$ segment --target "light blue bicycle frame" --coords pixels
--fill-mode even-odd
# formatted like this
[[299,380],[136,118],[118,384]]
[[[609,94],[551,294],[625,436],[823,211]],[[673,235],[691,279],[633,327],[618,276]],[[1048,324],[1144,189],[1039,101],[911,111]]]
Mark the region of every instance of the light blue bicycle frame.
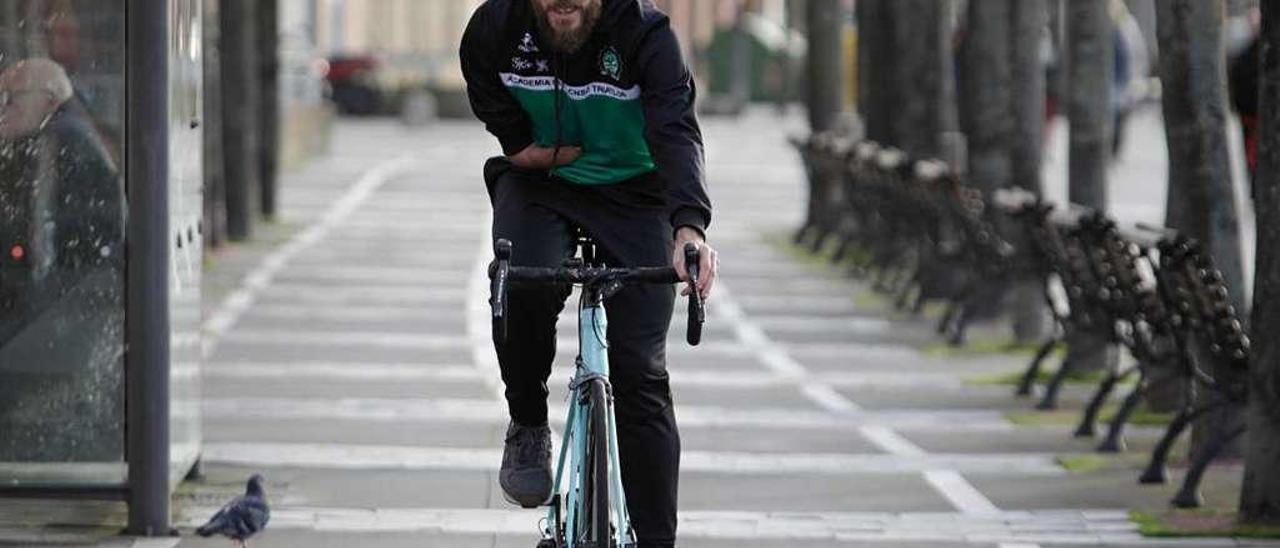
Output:
[[[582,304],[579,313],[579,357],[569,398],[570,402],[565,432],[558,461],[553,493],[561,494],[561,506],[566,510],[564,525],[565,548],[578,548],[576,533],[580,521],[590,517],[582,515],[588,501],[583,493],[583,480],[589,472],[586,460],[590,415],[585,400],[589,383],[578,382],[583,379],[599,376],[607,380],[609,373],[607,331],[607,318],[604,307],[597,300],[594,304]],[[611,393],[607,392],[606,403],[609,489],[612,520],[616,533],[613,548],[625,548],[636,542],[629,518],[621,478],[616,426]],[[550,538],[558,538],[557,531],[551,530],[557,527],[559,509],[554,503],[548,511],[547,527]],[[566,460],[572,450],[572,467],[566,492],[562,492]],[[588,292],[594,289],[583,289]]]

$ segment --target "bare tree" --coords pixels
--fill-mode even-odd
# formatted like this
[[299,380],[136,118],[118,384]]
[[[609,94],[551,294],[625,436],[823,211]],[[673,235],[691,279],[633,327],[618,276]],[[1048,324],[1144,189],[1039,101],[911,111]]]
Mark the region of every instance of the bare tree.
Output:
[[219,0],[206,0],[203,4],[203,35],[204,45],[203,68],[203,121],[204,233],[207,248],[213,248],[222,244],[227,236],[227,209],[223,154],[221,71],[220,64],[221,48],[217,47],[220,39]]
[[1111,85],[1114,69],[1113,25],[1108,12],[1108,0],[1069,0],[1067,6],[1067,38],[1069,83],[1068,96],[1068,114],[1070,121],[1069,174],[1069,201],[1100,210],[1107,210],[1107,168],[1110,158],[1113,121],[1111,109]]
[[[1229,164],[1226,129],[1226,76],[1223,40],[1224,3],[1199,0],[1163,0],[1156,7],[1164,115],[1169,155],[1169,176],[1166,224],[1202,242],[1210,252],[1235,300],[1238,310],[1244,286],[1239,231]],[[1197,452],[1211,432],[1234,430],[1244,421],[1238,406],[1228,405],[1206,415],[1197,422],[1193,438],[1193,452]],[[1223,455],[1240,454],[1242,444],[1238,441],[1224,451]],[[1224,379],[1237,373],[1229,369],[1212,371],[1215,376]],[[1219,397],[1215,391],[1208,391],[1205,397]]]
[[950,25],[947,19],[949,0],[895,0],[888,5],[892,47],[895,57],[891,77],[891,96],[896,98],[897,107],[891,121],[892,132],[898,145],[909,154],[916,157],[939,157],[941,153],[941,136],[947,129],[947,77],[943,69],[952,62],[950,54]]
[[280,123],[281,109],[280,105],[279,8],[278,0],[256,0],[255,5],[258,26],[256,57],[260,84],[258,128],[260,144],[258,159],[260,186],[260,205],[262,215],[269,219],[277,215],[277,163],[280,147],[281,132]]
[[[1041,47],[1048,29],[1048,4],[1043,0],[1024,1],[1011,0],[1010,51],[1011,96],[1013,127],[1010,149],[1012,184],[1038,195],[1042,194],[1043,186],[1041,173],[1046,89],[1046,72],[1041,56]],[[1030,342],[1043,338],[1047,325],[1047,313],[1040,282],[1020,282],[1013,294],[1013,326],[1015,339],[1020,342]]]
[[893,21],[889,18],[889,7],[891,0],[858,0],[856,6],[858,37],[858,91],[859,113],[864,123],[866,138],[884,144],[895,144],[892,134],[890,101],[892,96],[886,85],[893,58],[890,27]]
[[1012,179],[1010,148],[1013,135],[1013,118],[1011,114],[1011,71],[1010,40],[1011,2],[1007,0],[971,1],[968,6],[967,28],[962,51],[962,68],[966,85],[962,108],[969,123],[965,129],[968,137],[968,166],[970,182],[988,193],[1007,186]]
[[[1253,333],[1265,335],[1280,332],[1280,248],[1276,244],[1280,239],[1280,3],[1262,2],[1262,12],[1260,87],[1260,115],[1261,135],[1258,174],[1255,184],[1257,219],[1257,255],[1254,302],[1251,325]],[[1280,460],[1280,338],[1273,336],[1255,336],[1253,349],[1248,418],[1249,439],[1245,462],[1245,474],[1240,505],[1240,518],[1247,523],[1280,525],[1280,467],[1275,466]]]
[[[1068,189],[1069,201],[1102,211],[1107,210],[1107,169],[1110,158],[1112,135],[1111,85],[1114,69],[1113,25],[1108,10],[1109,0],[1068,0],[1066,7],[1068,90],[1068,112],[1070,131]],[[1118,356],[1116,349],[1100,337],[1079,333],[1068,339],[1069,353],[1064,366],[1076,371],[1090,371],[1104,369],[1111,365]]]
[[1210,251],[1218,268],[1222,271],[1239,310],[1244,287],[1239,231],[1227,145],[1226,73],[1223,34],[1223,3],[1188,0],[1168,0],[1157,3],[1158,38],[1161,52],[1160,66],[1163,94],[1163,109],[1169,153],[1169,183],[1165,223],[1169,226],[1201,241]]
[[807,86],[807,101],[811,130],[815,133],[830,129],[834,123],[841,109],[844,74],[841,54],[842,50],[842,8],[840,0],[808,0],[806,4],[806,14],[809,43]]
[[255,61],[257,17],[251,0],[219,0],[221,26],[220,43],[221,81],[223,113],[223,153],[227,210],[227,233],[232,240],[250,238],[258,209],[257,203],[260,198],[259,130],[257,112],[260,93],[258,67]]

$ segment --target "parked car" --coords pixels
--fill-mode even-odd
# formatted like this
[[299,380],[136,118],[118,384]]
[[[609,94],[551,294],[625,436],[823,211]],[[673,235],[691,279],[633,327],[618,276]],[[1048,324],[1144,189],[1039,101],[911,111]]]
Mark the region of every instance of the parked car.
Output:
[[357,56],[337,56],[330,58],[326,78],[332,90],[332,99],[341,114],[358,115],[371,115],[383,113],[385,109],[385,95],[379,84],[377,73],[380,63],[373,55],[359,55]]

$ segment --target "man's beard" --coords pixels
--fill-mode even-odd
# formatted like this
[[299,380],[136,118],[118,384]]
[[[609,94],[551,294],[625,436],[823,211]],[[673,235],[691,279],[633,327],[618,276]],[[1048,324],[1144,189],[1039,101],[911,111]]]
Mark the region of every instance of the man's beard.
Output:
[[[537,15],[536,20],[543,38],[553,50],[569,53],[575,52],[584,45],[590,36],[600,16],[601,6],[600,0],[561,0],[548,9],[543,9],[540,3],[535,0],[533,4]],[[568,32],[557,31],[549,22],[549,10],[554,9],[556,5],[565,5],[576,6],[580,8],[581,23],[576,30]]]

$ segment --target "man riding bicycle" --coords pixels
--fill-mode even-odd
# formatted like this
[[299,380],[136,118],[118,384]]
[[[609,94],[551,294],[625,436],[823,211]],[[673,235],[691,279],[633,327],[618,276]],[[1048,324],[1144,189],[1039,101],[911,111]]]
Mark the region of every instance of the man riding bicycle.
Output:
[[[505,156],[489,159],[483,171],[494,212],[493,238],[513,241],[512,265],[558,267],[573,251],[578,229],[595,240],[601,258],[619,268],[671,264],[684,276],[683,246],[694,241],[701,248],[699,293],[708,297],[715,278],[716,254],[704,241],[712,210],[704,182],[702,138],[694,112],[694,84],[668,20],[649,0],[489,0],[475,11],[461,42],[461,62],[473,111],[500,142]],[[674,546],[680,445],[665,362],[666,339],[676,293],[671,286],[633,285],[606,300],[610,315],[607,334],[626,499],[640,547]],[[511,329],[504,342],[495,342],[511,418],[499,478],[506,497],[523,507],[534,507],[549,500],[553,484],[546,384],[555,352],[556,321],[570,290],[511,286],[507,306]]]

